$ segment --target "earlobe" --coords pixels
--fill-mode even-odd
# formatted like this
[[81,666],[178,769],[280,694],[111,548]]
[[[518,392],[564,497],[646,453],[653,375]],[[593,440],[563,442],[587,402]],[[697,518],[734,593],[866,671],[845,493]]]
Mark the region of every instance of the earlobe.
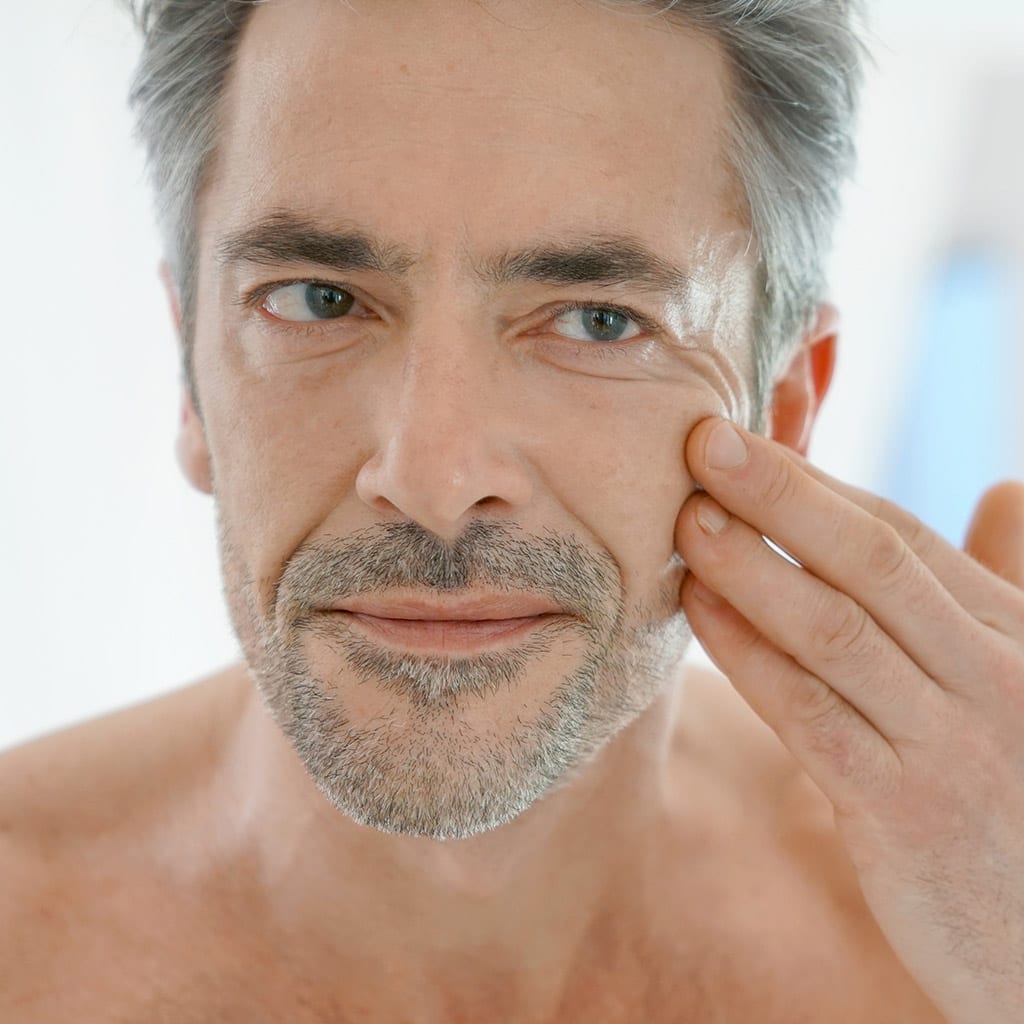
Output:
[[212,475],[210,455],[201,421],[195,410],[191,396],[187,388],[182,393],[182,414],[176,446],[177,459],[184,474],[193,487],[205,494],[212,494]]
[[802,339],[784,372],[775,381],[770,409],[771,438],[806,456],[815,420],[830,386],[835,365],[839,325],[838,309],[830,304],[822,304],[818,309],[815,322]]

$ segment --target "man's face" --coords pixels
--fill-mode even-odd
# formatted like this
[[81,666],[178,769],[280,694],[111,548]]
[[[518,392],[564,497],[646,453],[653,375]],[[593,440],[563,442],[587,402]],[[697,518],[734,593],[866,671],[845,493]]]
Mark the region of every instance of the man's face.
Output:
[[[711,413],[749,421],[752,274],[721,141],[727,124],[724,61],[712,43],[654,16],[585,2],[410,1],[289,0],[259,6],[246,29],[226,98],[216,167],[202,201],[195,368],[218,513],[226,596],[246,657],[272,712],[325,794],[355,820],[389,831],[450,839],[506,823],[567,778],[670,684],[691,637],[677,599],[685,567],[673,547],[673,524],[693,485],[682,456],[690,427]],[[392,640],[338,607],[357,597],[444,599],[493,593],[542,595],[563,613],[486,647],[444,651]],[[350,244],[312,246],[281,228],[303,226],[326,235],[357,231],[377,238],[391,269],[333,265],[354,252]],[[689,277],[674,285],[625,265],[644,248]],[[546,258],[498,261],[499,254],[556,249]],[[276,242],[250,230],[262,222],[278,229]]]

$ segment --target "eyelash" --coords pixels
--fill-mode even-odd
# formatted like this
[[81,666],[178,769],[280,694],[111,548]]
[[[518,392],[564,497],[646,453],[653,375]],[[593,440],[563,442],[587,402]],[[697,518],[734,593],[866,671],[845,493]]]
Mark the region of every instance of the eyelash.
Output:
[[[661,335],[662,327],[650,318],[630,307],[599,301],[574,300],[558,306],[549,314],[549,319],[555,319],[568,312],[583,309],[617,313],[627,317],[650,334]],[[589,344],[573,339],[562,338],[561,343],[577,355],[598,358],[616,357],[628,354],[630,347],[651,340],[647,335],[616,342],[594,342]],[[335,288],[355,297],[352,292],[340,285],[315,279],[295,279],[261,285],[243,295],[237,304],[248,309],[255,307],[270,293],[280,288],[296,284],[317,285],[329,288]],[[309,337],[315,336],[333,321],[329,319],[301,324],[292,322],[288,328]],[[289,324],[289,322],[275,318],[278,324]]]

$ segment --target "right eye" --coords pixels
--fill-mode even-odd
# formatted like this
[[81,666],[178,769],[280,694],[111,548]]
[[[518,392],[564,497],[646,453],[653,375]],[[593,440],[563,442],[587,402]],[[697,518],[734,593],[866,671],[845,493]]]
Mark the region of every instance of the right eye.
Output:
[[278,287],[267,293],[262,305],[271,314],[281,320],[293,322],[311,322],[341,318],[350,311],[356,300],[349,292],[332,285],[310,282],[297,282]]

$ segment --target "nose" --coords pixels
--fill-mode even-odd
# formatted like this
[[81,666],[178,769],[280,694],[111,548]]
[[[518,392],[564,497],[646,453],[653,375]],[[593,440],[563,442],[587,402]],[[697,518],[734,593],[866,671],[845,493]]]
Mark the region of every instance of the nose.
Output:
[[517,449],[524,423],[509,398],[513,391],[514,360],[503,360],[479,337],[467,336],[406,348],[403,366],[393,384],[385,382],[374,408],[376,442],[373,456],[361,467],[356,479],[356,492],[362,501],[384,515],[396,511],[446,540],[454,542],[482,507],[508,518],[529,502],[533,487],[528,467]]

